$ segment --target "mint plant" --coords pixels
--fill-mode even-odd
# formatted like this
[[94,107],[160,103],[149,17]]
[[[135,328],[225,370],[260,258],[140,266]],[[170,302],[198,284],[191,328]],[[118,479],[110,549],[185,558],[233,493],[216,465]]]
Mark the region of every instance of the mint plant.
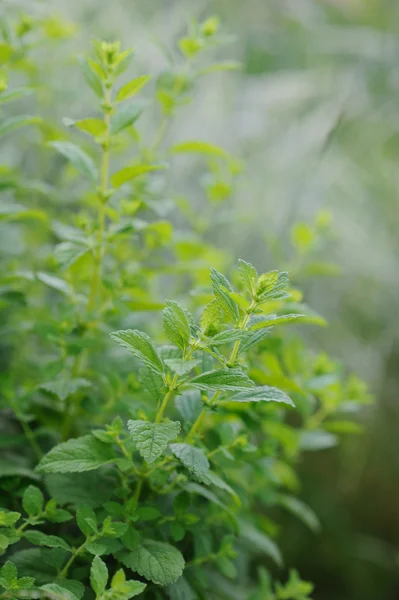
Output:
[[[4,259],[1,312],[5,315],[2,342],[8,363],[1,373],[1,405],[4,418],[4,456],[0,461],[0,548],[4,561],[0,574],[1,598],[15,598],[32,594],[63,600],[87,598],[122,600],[140,595],[150,599],[268,598],[272,600],[309,600],[313,588],[292,571],[286,584],[270,581],[269,571],[284,565],[278,542],[278,525],[273,516],[278,508],[290,511],[316,532],[320,526],[315,513],[296,496],[299,486],[295,469],[301,450],[331,447],[337,440],[336,434],[353,427],[341,414],[369,398],[364,385],[326,356],[311,352],[290,327],[300,323],[323,324],[323,320],[308,308],[284,271],[264,269],[260,275],[252,264],[240,259],[234,269],[217,269],[221,256],[201,239],[201,226],[195,227],[190,239],[176,236],[170,219],[160,218],[171,156],[182,153],[199,154],[210,162],[206,190],[209,201],[228,199],[240,166],[227,152],[207,142],[188,140],[164,150],[168,125],[202,74],[237,66],[229,62],[202,66],[207,51],[224,40],[217,18],[197,24],[179,41],[180,61],[152,82],[150,75],[137,72],[126,81],[127,74],[134,65],[134,53],[115,42],[93,41],[93,53],[80,61],[85,79],[97,99],[95,108],[87,117],[67,115],[63,135],[45,142],[56,168],[51,184],[59,190],[59,201],[53,209],[38,208],[33,215],[40,223],[35,236],[24,207],[3,213],[11,223],[18,214],[18,236],[30,243],[20,257]],[[138,124],[147,104],[138,100],[152,85],[160,121],[154,140],[147,141]],[[183,202],[183,212],[191,223],[192,215]]]

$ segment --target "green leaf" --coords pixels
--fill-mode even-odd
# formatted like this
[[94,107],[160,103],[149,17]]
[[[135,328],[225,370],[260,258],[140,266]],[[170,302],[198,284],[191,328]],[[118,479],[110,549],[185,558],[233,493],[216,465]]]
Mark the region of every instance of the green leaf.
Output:
[[179,459],[180,461],[194,477],[200,481],[203,481],[204,477],[208,472],[210,467],[209,461],[203,451],[189,444],[181,443],[170,444],[170,448],[175,457]]
[[147,76],[140,76],[134,79],[127,83],[118,90],[116,97],[116,102],[120,102],[125,100],[129,98],[137,93],[148,83],[151,78],[148,74]]
[[[11,583],[12,584],[18,577],[17,567],[10,561],[6,561],[0,570],[0,580],[0,584],[7,589]],[[2,581],[9,585],[3,585]]]
[[202,482],[208,485],[213,485],[224,491],[228,492],[230,494],[239,502],[239,499],[237,494],[229,484],[228,484],[222,479],[213,471],[209,470],[208,472],[204,474]]
[[75,439],[71,439],[52,448],[42,459],[35,470],[40,473],[66,473],[90,471],[98,468],[103,465],[113,461],[115,457],[111,446],[102,442],[90,435],[86,435]]
[[177,302],[171,301],[166,301],[166,308],[162,311],[163,319],[163,324],[165,332],[170,341],[184,350],[189,344],[191,336],[190,326],[185,311]]
[[238,391],[236,392],[246,391],[254,387],[254,384],[245,373],[237,369],[220,369],[218,370],[208,371],[190,380],[189,384],[199,389],[204,390]]
[[40,123],[40,118],[27,115],[17,115],[4,120],[0,122],[0,137],[24,126],[31,124]]
[[298,314],[288,314],[279,316],[273,315],[262,317],[262,320],[257,321],[256,323],[250,326],[251,331],[256,331],[256,330],[277,325],[293,323],[294,322],[300,322],[306,320],[306,315]]
[[214,63],[206,67],[202,68],[198,71],[199,75],[203,75],[222,72],[225,71],[233,71],[242,70],[243,64],[237,61],[224,61],[220,62]]
[[243,340],[248,336],[248,332],[238,329],[227,329],[217,334],[209,339],[209,346],[216,346],[228,344]]
[[51,497],[55,499],[58,504],[86,505],[94,508],[103,505],[111,496],[117,481],[108,473],[87,472],[83,473],[75,473],[53,474],[46,476],[45,483]]
[[79,120],[75,120],[64,118],[63,122],[65,126],[69,127],[73,126],[82,131],[94,137],[102,136],[106,131],[107,127],[105,122],[103,120],[95,118],[90,118]]
[[194,422],[201,412],[203,407],[203,403],[200,392],[199,390],[186,390],[181,396],[177,396],[175,400],[175,405],[183,419],[186,424],[190,424],[194,423]]
[[98,171],[92,159],[78,146],[70,142],[64,141],[54,141],[49,143],[53,148],[70,161],[73,166],[81,173],[85,176],[89,178],[92,182],[96,182],[98,178]]
[[44,498],[42,493],[40,489],[33,485],[29,485],[24,492],[22,501],[23,507],[26,512],[29,516],[34,516],[39,514],[43,509],[44,502]]
[[200,364],[200,359],[183,360],[185,359],[164,359],[164,363],[175,373],[176,373],[180,376],[184,376],[191,371]]
[[55,395],[62,401],[64,401],[70,396],[82,389],[86,389],[92,386],[90,382],[82,378],[77,378],[73,379],[60,379],[53,381],[47,382],[40,385],[40,389],[44,390]]
[[320,522],[317,516],[311,508],[306,504],[297,498],[293,496],[283,494],[279,496],[279,503],[290,512],[297,517],[315,533],[319,532],[321,527]]
[[102,74],[103,76],[102,68],[100,65],[91,59],[86,60],[85,58],[79,56],[79,61],[84,77],[86,81],[90,87],[99,98],[103,98],[103,93]]
[[105,590],[107,584],[108,578],[108,570],[106,565],[98,555],[93,559],[90,571],[90,582],[91,586],[95,593],[97,597],[101,596]]
[[185,564],[182,554],[174,547],[166,543],[145,539],[138,548],[127,554],[122,557],[122,561],[126,566],[157,585],[165,586],[175,582],[182,575]]
[[44,546],[52,548],[61,548],[68,551],[72,551],[70,547],[63,539],[56,536],[51,535],[47,535],[39,531],[33,530],[26,530],[22,535],[31,543],[38,546]]
[[170,600],[197,600],[198,596],[194,592],[192,588],[187,581],[183,575],[177,582],[168,586],[167,591]]
[[111,183],[114,188],[118,188],[124,184],[142,175],[147,173],[165,169],[166,167],[163,165],[149,164],[138,164],[134,165],[128,166],[118,171],[111,176]]
[[0,527],[10,527],[14,525],[21,517],[21,514],[17,512],[11,511],[7,511],[1,510],[0,513]]
[[224,158],[222,159],[230,160],[232,159],[231,155],[221,147],[206,142],[195,140],[191,140],[176,144],[171,148],[171,152],[175,154],[179,153],[192,153],[201,154],[206,156]]
[[275,542],[267,535],[248,521],[240,520],[239,523],[239,529],[240,537],[248,543],[251,547],[256,549],[273,559],[277,566],[282,566],[283,563],[281,553]]
[[258,279],[258,274],[256,268],[251,264],[239,258],[238,265],[239,273],[240,277],[245,289],[252,295],[250,296],[255,296],[256,292],[256,287]]
[[0,93],[0,104],[5,104],[26,96],[32,94],[32,88],[24,87],[19,87],[17,88],[7,89]]
[[291,398],[282,391],[274,387],[268,386],[258,386],[251,390],[239,393],[232,397],[229,401],[236,402],[260,402],[258,401],[273,402],[284,403],[293,406],[295,406]]
[[83,256],[89,251],[89,247],[83,243],[70,241],[66,241],[56,245],[54,252],[54,255],[58,263],[62,269],[67,269],[74,264]]
[[97,520],[96,515],[93,509],[88,506],[83,505],[78,507],[76,513],[76,517],[77,523],[79,528],[86,537],[90,536],[98,531],[97,524]]
[[133,104],[127,104],[117,110],[111,117],[110,132],[112,136],[119,133],[128,127],[134,124],[142,112],[142,108],[137,106]]
[[240,315],[238,305],[231,297],[228,292],[232,292],[233,290],[230,283],[224,275],[212,268],[211,273],[212,289],[221,310],[234,320],[238,321]]
[[115,340],[118,344],[129,351],[147,367],[155,373],[162,374],[163,370],[163,365],[156,351],[151,339],[143,332],[136,330],[121,330],[110,334],[111,338]]
[[154,423],[138,420],[128,420],[128,428],[141,455],[148,463],[154,462],[165,450],[169,442],[177,437],[181,428],[180,423],[176,421],[172,421],[161,423]]
[[316,451],[330,448],[335,446],[338,442],[337,436],[333,435],[333,434],[326,431],[320,430],[311,430],[302,432],[300,439],[300,446],[301,450],[308,451]]
[[78,600],[77,596],[71,591],[63,586],[63,582],[58,583],[60,584],[54,583],[45,584],[39,588],[44,592],[44,597],[47,597],[52,600]]
[[218,301],[215,299],[206,305],[203,311],[200,322],[201,330],[205,335],[209,335],[216,331],[221,319],[221,310]]

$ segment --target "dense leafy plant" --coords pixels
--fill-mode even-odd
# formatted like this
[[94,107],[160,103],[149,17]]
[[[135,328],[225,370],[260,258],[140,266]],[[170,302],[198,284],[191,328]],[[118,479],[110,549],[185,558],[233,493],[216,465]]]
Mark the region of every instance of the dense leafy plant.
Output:
[[[311,353],[298,335],[282,333],[287,324],[324,322],[303,303],[300,292],[290,285],[287,273],[274,270],[259,274],[254,266],[241,259],[229,280],[218,268],[225,258],[201,239],[200,225],[189,237],[173,230],[166,193],[169,189],[168,166],[177,154],[203,155],[210,166],[205,190],[210,203],[228,199],[241,165],[225,151],[207,142],[189,140],[162,151],[169,122],[180,105],[188,102],[195,83],[202,74],[237,66],[229,62],[203,66],[207,50],[223,41],[216,17],[192,26],[192,32],[179,40],[180,60],[159,76],[154,86],[155,106],[136,100],[151,84],[149,75],[138,75],[120,84],[133,58],[133,50],[121,50],[119,43],[93,40],[93,55],[81,60],[84,77],[99,100],[89,117],[64,119],[65,126],[78,131],[71,134],[44,127],[38,118],[19,120],[18,125],[39,125],[57,169],[51,183],[57,191],[58,202],[47,211],[21,203],[30,196],[19,182],[4,186],[9,198],[2,213],[12,233],[29,244],[21,256],[5,255],[2,267],[3,352],[7,360],[1,375],[4,455],[0,463],[0,546],[4,559],[0,579],[4,599],[35,594],[63,600],[90,598],[122,600],[136,596],[179,599],[210,598],[308,600],[313,588],[292,571],[286,584],[272,583],[270,571],[284,563],[278,545],[278,509],[289,510],[314,531],[320,529],[316,514],[295,496],[300,484],[294,471],[301,450],[324,448],[336,444],[336,434],[355,428],[342,414],[369,398],[362,383],[324,355]],[[162,117],[154,140],[147,142],[138,125],[146,110]],[[6,34],[2,52],[6,61],[16,56],[12,34]],[[0,100],[16,100],[26,92],[4,85]],[[18,117],[4,115],[0,131],[10,133]],[[78,142],[80,133],[87,134],[95,146]],[[189,223],[192,218],[188,205],[179,203]],[[303,245],[303,228],[296,236],[298,249]],[[164,289],[180,300],[165,300]]]

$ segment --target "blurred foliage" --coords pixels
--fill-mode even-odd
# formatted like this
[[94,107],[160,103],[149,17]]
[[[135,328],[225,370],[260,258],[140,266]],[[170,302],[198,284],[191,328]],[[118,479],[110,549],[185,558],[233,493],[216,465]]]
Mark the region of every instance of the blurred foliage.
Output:
[[[285,551],[304,577],[316,583],[315,600],[393,600],[398,594],[399,519],[397,515],[399,461],[396,446],[399,417],[397,407],[399,344],[395,312],[399,290],[395,275],[398,263],[398,183],[396,171],[399,149],[396,121],[398,102],[399,5],[389,0],[281,0],[237,2],[222,0],[192,2],[149,0],[123,0],[107,3],[52,0],[34,2],[35,28],[20,15],[25,11],[32,12],[32,3],[12,0],[3,5],[21,19],[15,79],[21,71],[38,93],[23,100],[27,114],[46,115],[53,125],[41,125],[41,133],[47,141],[61,136],[60,118],[67,114],[75,118],[89,102],[85,92],[75,95],[78,80],[72,56],[86,47],[86,31],[110,39],[116,36],[139,47],[143,70],[166,71],[176,61],[159,50],[181,35],[190,16],[216,13],[234,34],[228,53],[219,49],[221,63],[228,56],[243,64],[241,72],[216,73],[190,106],[181,106],[178,124],[170,121],[164,137],[170,144],[194,138],[226,147],[232,155],[241,157],[247,165],[237,180],[239,161],[226,170],[212,163],[200,189],[191,183],[202,172],[197,160],[184,159],[169,176],[175,181],[182,214],[174,217],[181,228],[192,226],[217,248],[228,248],[231,257],[246,256],[258,267],[268,262],[286,266],[303,287],[310,304],[330,322],[329,336],[313,334],[315,343],[339,356],[370,382],[379,402],[367,417],[368,436],[352,437],[340,451],[329,450],[302,461],[303,496],[320,516],[324,531],[322,543],[289,520],[284,523]],[[14,157],[23,163],[33,209],[44,197],[49,204],[57,202],[57,186],[32,185],[36,172],[47,173],[46,180],[53,180],[59,169],[49,154],[28,151],[26,142],[40,144],[34,129],[18,140],[14,155],[0,149],[2,163],[11,165],[2,176],[12,183]],[[1,237],[0,245],[16,255],[23,250],[16,230]],[[181,258],[197,256],[198,247],[182,237],[176,248]],[[154,130],[152,117],[142,122],[145,132]],[[63,198],[66,212],[74,208],[74,198]],[[64,40],[49,50],[47,44],[59,36]],[[35,58],[31,63],[24,55],[26,44]],[[321,281],[312,277],[322,273],[332,278]],[[228,255],[220,251],[220,267]],[[44,66],[39,72],[35,67],[37,60]],[[43,31],[49,39],[41,46]]]

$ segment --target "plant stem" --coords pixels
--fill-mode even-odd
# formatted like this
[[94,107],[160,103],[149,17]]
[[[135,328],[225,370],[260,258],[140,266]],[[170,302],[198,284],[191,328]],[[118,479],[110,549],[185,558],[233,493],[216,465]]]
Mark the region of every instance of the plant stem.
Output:
[[[186,438],[185,442],[188,443],[195,435],[201,426],[208,408],[204,407],[201,412],[192,426]],[[244,330],[248,324],[252,311],[255,307],[255,303],[252,302],[244,318],[240,324],[239,329]],[[236,360],[239,350],[241,340],[237,340],[235,343],[229,359],[227,364],[233,364]],[[219,391],[214,394],[209,406],[214,406],[221,392]]]
[[86,539],[84,543],[81,546],[74,550],[71,556],[67,562],[64,567],[59,573],[57,576],[57,579],[64,578],[67,576],[69,569],[77,557],[84,549],[85,545],[89,539]]
[[88,308],[91,312],[95,307],[97,298],[101,282],[102,265],[104,254],[104,242],[106,203],[108,191],[109,173],[110,143],[111,139],[110,130],[111,113],[112,109],[111,98],[111,88],[109,84],[105,89],[104,98],[104,121],[106,128],[104,135],[102,156],[100,172],[99,201],[97,244],[96,253],[94,259],[94,267],[90,290]]

